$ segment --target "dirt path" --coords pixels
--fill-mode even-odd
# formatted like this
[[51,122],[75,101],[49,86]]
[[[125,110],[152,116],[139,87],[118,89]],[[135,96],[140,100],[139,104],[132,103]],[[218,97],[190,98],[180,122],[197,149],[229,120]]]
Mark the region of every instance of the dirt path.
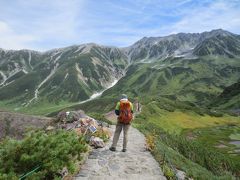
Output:
[[[129,139],[127,152],[121,152],[123,138],[121,133],[120,139],[118,143],[117,151],[113,152],[109,150],[110,144],[111,146],[112,138],[104,148],[98,149],[94,149],[91,153],[86,162],[83,166],[79,174],[74,178],[77,180],[117,180],[121,179],[136,180],[164,180],[166,179],[163,174],[157,162],[149,152],[145,150],[145,139],[144,135],[140,133],[136,128],[131,127],[129,133]],[[115,131],[115,126],[111,126],[111,131]]]

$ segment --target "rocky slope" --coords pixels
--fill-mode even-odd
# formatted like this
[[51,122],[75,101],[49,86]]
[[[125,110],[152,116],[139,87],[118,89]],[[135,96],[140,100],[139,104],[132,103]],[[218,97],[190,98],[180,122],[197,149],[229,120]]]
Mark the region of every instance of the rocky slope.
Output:
[[214,30],[209,32],[197,33],[183,33],[175,34],[164,37],[148,37],[150,38],[145,37],[129,47],[124,49],[129,56],[132,61],[151,62],[155,60],[164,59],[168,57],[179,57],[192,58],[197,56],[214,55],[227,55],[228,57],[232,57],[239,56],[240,48],[240,37],[237,35],[221,29],[217,29],[219,30]]
[[5,111],[0,110],[0,140],[7,137],[10,137],[14,138],[21,139],[26,131],[34,128],[34,129],[38,128],[41,129],[52,123],[53,123],[53,118],[50,118],[38,116],[33,116],[16,113],[13,113]]

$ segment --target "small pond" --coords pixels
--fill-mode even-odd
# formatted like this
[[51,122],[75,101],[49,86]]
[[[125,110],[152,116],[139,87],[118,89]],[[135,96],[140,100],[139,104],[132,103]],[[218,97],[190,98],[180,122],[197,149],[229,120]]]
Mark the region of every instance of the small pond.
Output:
[[229,144],[234,144],[232,145],[240,146],[240,141],[238,140],[233,140],[235,141],[230,141]]

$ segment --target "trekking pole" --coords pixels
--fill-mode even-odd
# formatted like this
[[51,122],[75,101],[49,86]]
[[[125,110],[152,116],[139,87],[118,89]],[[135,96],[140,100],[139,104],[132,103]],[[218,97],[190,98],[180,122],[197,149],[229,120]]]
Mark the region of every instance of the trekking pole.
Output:
[[24,174],[21,176],[20,176],[19,180],[22,180],[26,178],[26,177],[31,175],[35,172],[40,169],[42,165],[38,165],[38,166],[34,168],[34,169],[30,171],[25,174]]
[[[24,174],[19,177],[19,180],[23,180],[28,176],[32,175],[33,173],[37,171],[41,168],[43,164],[41,162],[41,164],[37,166],[32,170]],[[55,155],[51,161],[56,159],[58,157],[56,156]]]

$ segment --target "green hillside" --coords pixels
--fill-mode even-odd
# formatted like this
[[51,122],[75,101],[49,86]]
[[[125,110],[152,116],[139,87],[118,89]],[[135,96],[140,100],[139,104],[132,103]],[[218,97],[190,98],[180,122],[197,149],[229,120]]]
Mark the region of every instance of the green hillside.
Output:
[[115,96],[119,95],[119,92],[124,92],[134,97],[143,97],[151,92],[151,96],[159,96],[175,98],[181,101],[186,101],[195,103],[201,105],[208,103],[213,98],[214,98],[222,92],[225,87],[237,81],[240,76],[240,58],[227,58],[207,56],[205,57],[200,57],[196,59],[172,58],[168,58],[163,61],[151,63],[137,63],[130,66],[125,77],[124,77],[112,88],[102,94],[105,96]]
[[[132,97],[144,97],[147,95],[153,97],[164,97],[194,104],[203,107],[219,96],[222,91],[227,87],[238,81],[240,76],[240,41],[238,35],[219,29],[208,32],[200,33],[182,33],[171,35],[164,37],[146,37],[125,48],[110,47],[98,45],[93,43],[51,50],[42,53],[28,50],[12,51],[7,51],[0,49],[0,107],[12,110],[17,110],[23,112],[35,113],[37,108],[41,108],[44,103],[46,110],[37,113],[49,113],[52,111],[46,109],[53,106],[65,107],[89,99],[94,95],[107,89],[114,81],[119,80],[117,84],[112,88],[103,93],[103,97],[115,97],[124,92],[128,93]],[[230,107],[229,104],[220,108]]]
[[234,109],[239,110],[240,108],[240,82],[237,82],[225,88],[221,94],[214,100],[213,99],[212,103],[209,105],[215,107],[222,109]]
[[116,79],[122,76],[125,66],[127,65],[126,58],[123,53],[116,48],[110,48],[93,44],[86,44],[88,45],[77,46],[73,46],[61,49],[54,50],[43,53],[39,53],[26,50],[22,51],[2,51],[0,59],[0,75],[2,82],[0,86],[0,97],[3,108],[12,109],[18,109],[23,112],[29,109],[33,109],[36,107],[40,107],[48,102],[50,106],[58,105],[63,102],[66,103],[80,102],[89,98],[95,93],[103,90],[111,84]]

